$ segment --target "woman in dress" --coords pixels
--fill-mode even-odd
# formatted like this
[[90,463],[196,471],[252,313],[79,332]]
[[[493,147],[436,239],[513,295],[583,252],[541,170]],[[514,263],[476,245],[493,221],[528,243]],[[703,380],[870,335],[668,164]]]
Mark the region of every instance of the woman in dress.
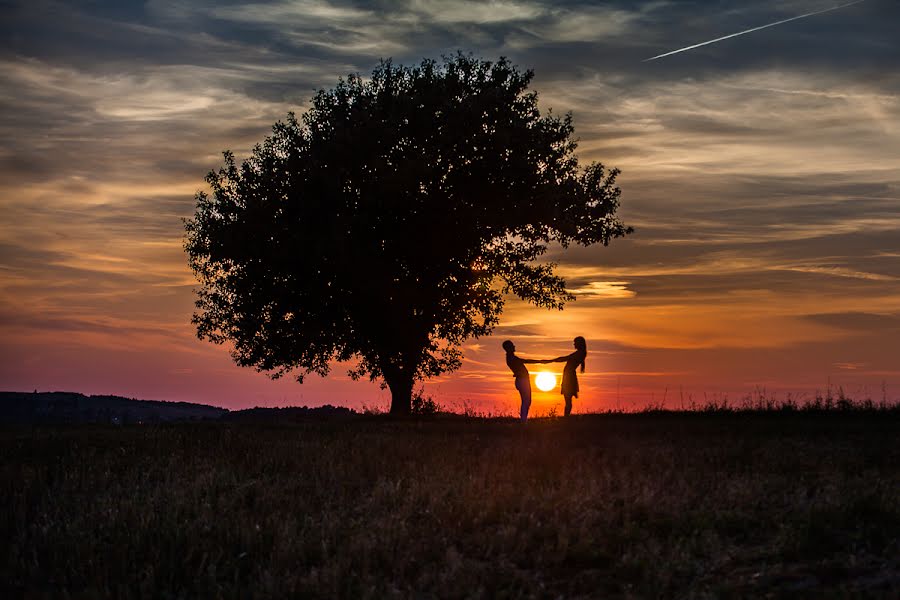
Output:
[[523,359],[515,355],[515,347],[512,341],[508,340],[503,342],[502,346],[506,353],[506,362],[515,377],[515,386],[521,397],[520,417],[523,422],[527,420],[529,410],[531,402],[531,389],[530,376],[525,364],[527,363],[531,364],[545,362],[545,361],[530,359]]
[[573,341],[575,352],[568,355],[542,361],[543,363],[562,362],[566,363],[563,368],[563,372],[561,386],[561,392],[565,401],[565,416],[570,416],[572,408],[572,397],[578,397],[579,386],[576,371],[579,364],[582,374],[585,369],[586,347],[586,342],[584,337],[578,336]]

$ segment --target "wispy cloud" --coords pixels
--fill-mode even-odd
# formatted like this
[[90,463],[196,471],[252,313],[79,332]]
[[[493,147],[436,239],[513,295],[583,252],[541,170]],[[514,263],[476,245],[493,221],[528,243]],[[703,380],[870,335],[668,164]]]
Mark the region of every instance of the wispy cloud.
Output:
[[591,281],[585,285],[568,290],[579,296],[610,299],[616,298],[618,299],[635,297],[636,293],[626,287],[632,282],[626,281]]
[[834,266],[794,265],[786,265],[777,268],[784,270],[827,275],[837,277],[875,281],[884,281],[891,282],[900,281],[900,277],[895,276],[856,270],[844,267]]

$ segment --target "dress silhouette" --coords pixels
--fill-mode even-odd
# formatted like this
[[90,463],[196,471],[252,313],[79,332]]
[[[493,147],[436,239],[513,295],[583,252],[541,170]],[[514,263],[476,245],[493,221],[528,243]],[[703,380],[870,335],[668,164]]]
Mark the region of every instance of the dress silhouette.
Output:
[[576,351],[570,354],[552,359],[541,361],[542,363],[565,362],[563,371],[560,391],[564,398],[565,402],[565,417],[571,414],[573,397],[578,397],[579,385],[576,370],[580,364],[582,374],[585,368],[586,348],[586,342],[583,337],[579,336],[572,341]]
[[525,366],[526,363],[533,364],[547,361],[534,360],[532,359],[523,359],[515,355],[515,347],[512,341],[508,340],[503,342],[502,346],[506,353],[506,362],[515,377],[515,386],[519,393],[521,398],[520,417],[523,422],[527,420],[528,412],[530,408],[531,400],[531,385],[529,372]]

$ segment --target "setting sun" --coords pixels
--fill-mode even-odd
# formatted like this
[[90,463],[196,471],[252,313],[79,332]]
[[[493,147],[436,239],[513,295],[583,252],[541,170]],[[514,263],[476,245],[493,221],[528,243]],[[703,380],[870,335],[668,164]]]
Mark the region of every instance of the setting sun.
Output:
[[539,372],[535,378],[535,384],[538,389],[545,392],[553,389],[556,385],[556,378],[555,374],[548,372]]

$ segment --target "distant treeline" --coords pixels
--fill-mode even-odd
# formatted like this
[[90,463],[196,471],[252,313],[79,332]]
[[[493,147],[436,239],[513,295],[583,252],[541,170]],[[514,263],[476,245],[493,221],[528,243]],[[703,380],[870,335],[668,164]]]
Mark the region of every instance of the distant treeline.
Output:
[[322,417],[353,416],[359,414],[348,408],[329,406],[316,407],[258,408],[236,411],[198,403],[144,400],[106,395],[87,395],[69,392],[0,392],[0,424],[74,424],[97,423],[124,424],[219,420],[233,422],[252,421],[293,420]]
[[[316,407],[258,407],[234,411],[204,404],[146,400],[104,395],[89,396],[70,392],[0,392],[0,425],[21,424],[81,424],[94,423],[127,424],[199,421],[217,421],[233,423],[268,423],[357,418],[366,415],[384,415],[380,410],[364,409],[361,413],[350,408],[327,405]],[[732,403],[724,396],[697,402],[692,398],[680,399],[680,407],[673,407],[672,403],[651,403],[642,408],[627,411],[610,409],[598,414],[636,413],[753,414],[878,413],[883,414],[900,412],[900,403],[883,398],[877,402],[871,399],[853,400],[840,390],[836,393],[817,394],[811,399],[796,400],[790,396],[780,398],[760,392]],[[484,413],[467,406],[462,412],[449,410],[430,398],[413,399],[413,415],[464,418],[485,418],[509,416]],[[552,411],[547,416],[559,416]]]

